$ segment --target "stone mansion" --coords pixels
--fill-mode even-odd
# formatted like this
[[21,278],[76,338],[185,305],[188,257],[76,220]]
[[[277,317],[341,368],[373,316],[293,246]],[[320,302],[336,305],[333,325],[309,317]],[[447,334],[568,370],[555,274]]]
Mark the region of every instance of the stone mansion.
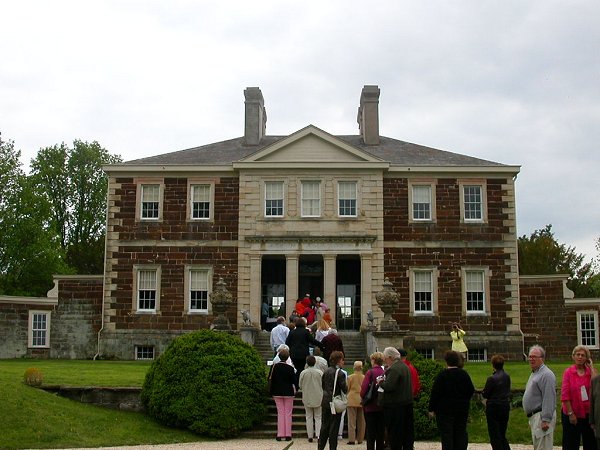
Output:
[[[357,114],[358,135],[333,135],[312,125],[283,136],[267,135],[265,102],[259,87],[245,89],[245,125],[242,137],[104,167],[109,180],[105,269],[99,276],[55,276],[55,287],[46,298],[0,297],[0,358],[35,356],[41,357],[147,359],[157,357],[177,334],[214,326],[213,295],[220,279],[234,301],[225,313],[234,330],[244,328],[241,311],[249,313],[252,327],[259,327],[262,303],[268,304],[270,319],[279,314],[289,315],[299,297],[321,297],[330,307],[340,332],[364,333],[377,342],[390,342],[417,350],[429,357],[439,357],[450,345],[450,322],[460,322],[465,330],[470,360],[486,360],[495,352],[519,360],[533,342],[546,346],[550,357],[564,357],[579,342],[598,350],[598,299],[575,299],[565,285],[565,276],[519,277],[514,184],[521,168],[436,149],[379,135],[379,87],[363,86]],[[397,326],[392,332],[377,328],[384,316],[376,298],[388,278],[399,301],[392,314]],[[372,311],[374,322],[367,323],[367,312]]]

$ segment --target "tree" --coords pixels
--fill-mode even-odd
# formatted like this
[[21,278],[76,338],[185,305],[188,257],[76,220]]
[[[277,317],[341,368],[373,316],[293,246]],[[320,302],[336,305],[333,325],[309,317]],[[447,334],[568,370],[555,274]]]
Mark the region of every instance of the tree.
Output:
[[90,143],[75,139],[72,149],[63,144],[41,149],[36,158],[31,161],[32,177],[38,194],[46,198],[51,210],[51,226],[57,236],[66,255],[66,262],[79,274],[101,273],[103,269],[104,235],[105,231],[107,180],[101,166],[122,161],[120,157],[111,155],[95,141]]
[[545,228],[535,231],[528,237],[524,235],[518,238],[519,272],[522,275],[569,274],[567,285],[575,294],[578,298],[595,297],[600,295],[598,276],[594,271],[592,263],[584,263],[585,255],[577,253],[575,248],[557,242],[552,231],[552,225],[548,224]]
[[65,273],[67,269],[60,246],[53,238],[54,234],[48,232],[48,205],[34,194],[30,181],[24,173],[19,162],[20,151],[14,149],[14,141],[2,142],[0,139],[0,181],[4,189],[0,192],[0,293],[7,295],[21,295],[44,296],[52,286],[52,274],[57,273]]

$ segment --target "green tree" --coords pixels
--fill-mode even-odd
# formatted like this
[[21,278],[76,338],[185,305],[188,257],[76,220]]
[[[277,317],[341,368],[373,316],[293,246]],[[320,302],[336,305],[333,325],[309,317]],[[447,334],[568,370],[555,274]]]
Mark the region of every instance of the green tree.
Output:
[[575,247],[557,242],[552,231],[552,225],[548,224],[545,228],[535,231],[529,236],[524,235],[518,238],[519,272],[522,275],[569,274],[567,285],[579,298],[599,296],[598,283],[598,274],[594,273],[593,262],[585,263],[585,255],[577,253]]
[[90,143],[75,139],[72,149],[64,144],[43,148],[32,161],[32,177],[38,194],[46,199],[50,206],[51,227],[56,234],[66,255],[67,262],[78,274],[101,273],[103,269],[104,240],[106,213],[107,178],[102,170],[102,165],[120,162],[120,157],[111,155],[95,141]]
[[0,193],[0,293],[7,295],[21,295],[44,296],[52,286],[52,274],[67,271],[58,242],[53,239],[54,234],[48,232],[48,205],[34,194],[30,181],[21,169],[20,158],[20,151],[15,150],[13,141],[4,142],[0,141],[0,182],[4,188]]

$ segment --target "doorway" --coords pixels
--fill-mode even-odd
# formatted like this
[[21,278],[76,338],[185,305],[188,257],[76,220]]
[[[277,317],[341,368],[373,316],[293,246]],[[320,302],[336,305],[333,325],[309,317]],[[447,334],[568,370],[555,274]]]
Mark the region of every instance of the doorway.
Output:
[[355,255],[338,255],[336,262],[336,298],[337,302],[336,315],[336,322],[339,330],[359,330],[361,323],[361,262],[359,257]]
[[299,259],[298,288],[298,298],[304,298],[306,294],[309,294],[311,299],[316,299],[316,297],[323,297],[324,283],[324,265],[322,255],[302,255]]
[[261,264],[261,305],[265,303],[268,305],[268,315],[265,322],[263,322],[263,328],[269,331],[275,326],[277,317],[282,316],[286,317],[285,304],[286,274],[286,261],[284,256],[263,256]]

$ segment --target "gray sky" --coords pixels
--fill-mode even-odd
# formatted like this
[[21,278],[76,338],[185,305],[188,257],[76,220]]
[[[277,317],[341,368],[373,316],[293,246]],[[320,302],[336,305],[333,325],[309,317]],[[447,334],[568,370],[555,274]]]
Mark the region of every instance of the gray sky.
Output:
[[600,135],[600,1],[465,0],[461,1],[246,1],[24,1],[4,1],[0,7],[0,128],[3,140],[14,140],[26,167],[40,148],[77,139],[97,142],[127,160],[193,147],[243,135],[243,89],[248,86],[260,86],[268,112],[267,134],[289,134],[311,123],[333,134],[357,134],[356,113],[362,85],[380,85],[380,131],[382,135],[507,164],[523,166],[517,181],[518,235],[528,234],[551,223],[559,242],[575,246],[578,252],[596,257],[595,241],[600,235],[600,154],[597,150]]

